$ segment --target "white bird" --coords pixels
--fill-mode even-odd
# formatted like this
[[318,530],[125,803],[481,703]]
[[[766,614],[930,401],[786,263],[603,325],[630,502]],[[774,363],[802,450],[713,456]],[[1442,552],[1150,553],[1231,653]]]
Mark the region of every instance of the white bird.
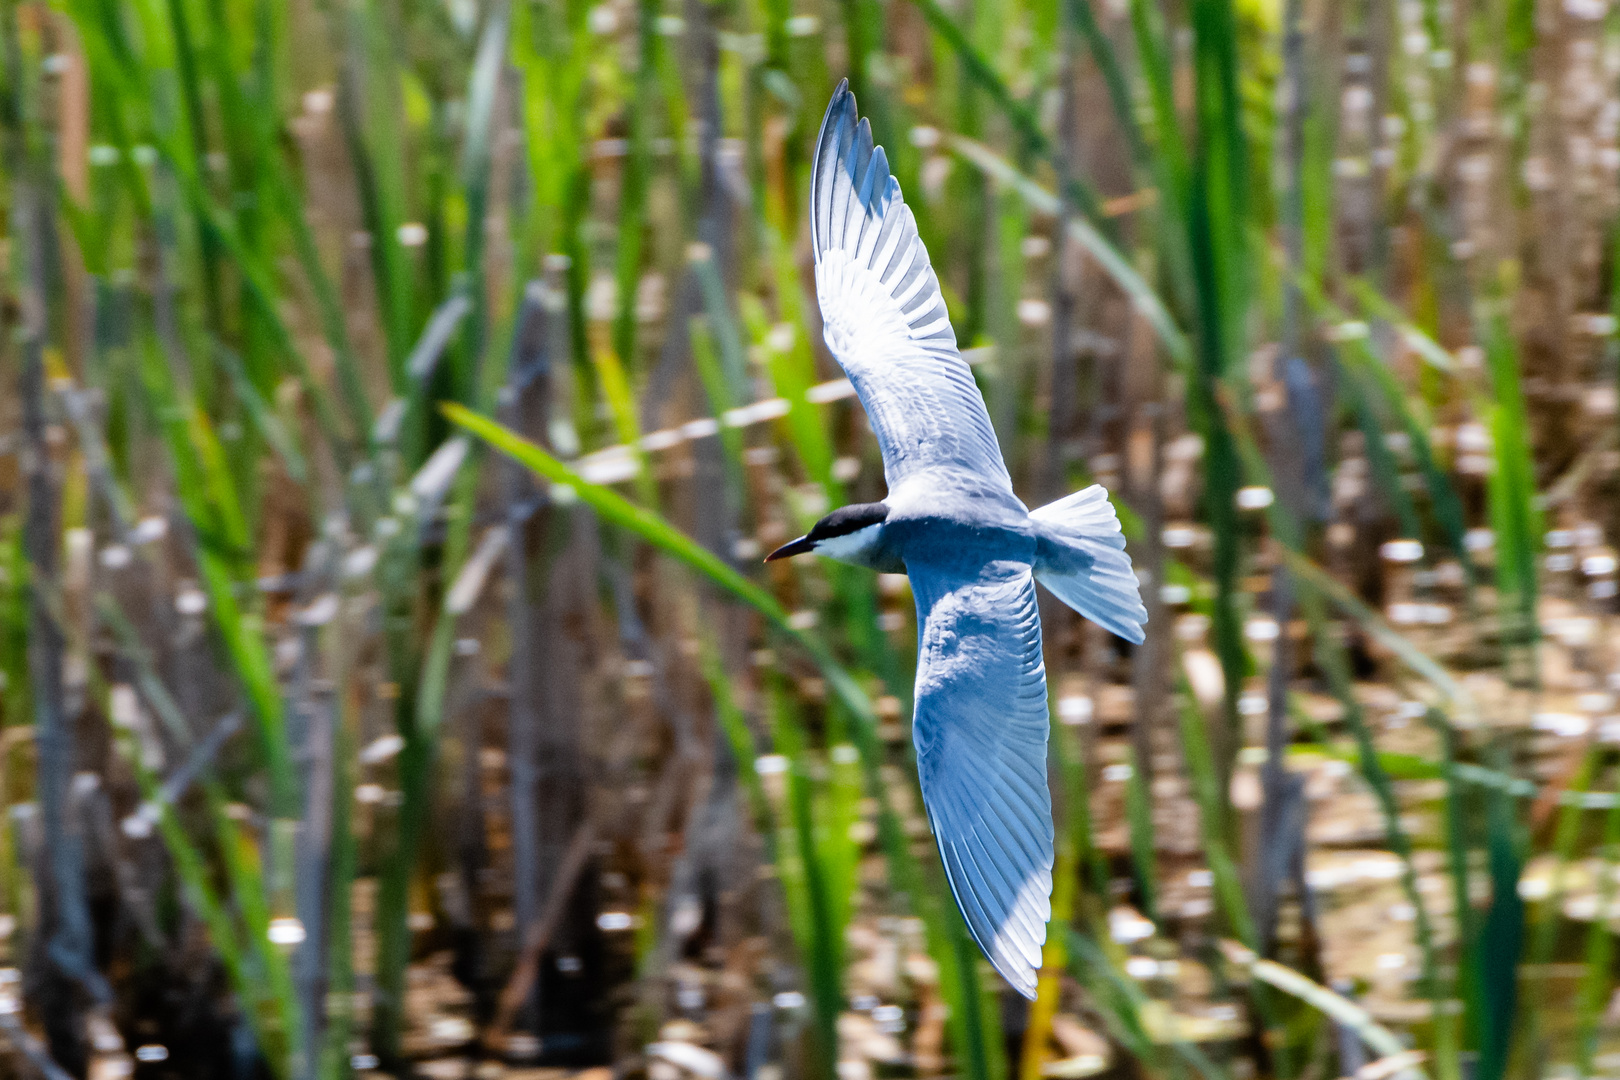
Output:
[[812,165],[810,209],[817,289],[826,343],[854,386],[880,446],[888,492],[883,502],[842,507],[820,520],[809,533],[771,553],[770,560],[811,552],[872,569],[909,574],[918,613],[919,636],[913,732],[922,793],[951,889],[971,932],[996,969],[1017,991],[1033,999],[1050,913],[1054,835],[1047,775],[1048,704],[1035,580],[1087,618],[1133,643],[1141,643],[1146,616],[1116,515],[1102,486],[1093,486],[1031,512],[1015,495],[984,402],[957,344],[940,289],[912,214],[845,81],[834,94],[821,128]]

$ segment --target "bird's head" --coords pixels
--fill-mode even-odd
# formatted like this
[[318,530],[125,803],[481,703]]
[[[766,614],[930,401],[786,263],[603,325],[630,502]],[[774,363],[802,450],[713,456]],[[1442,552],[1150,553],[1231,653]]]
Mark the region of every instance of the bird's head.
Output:
[[855,565],[874,566],[880,544],[881,528],[888,515],[888,507],[883,501],[841,507],[819,520],[808,533],[780,547],[766,556],[766,562],[807,553],[814,553]]

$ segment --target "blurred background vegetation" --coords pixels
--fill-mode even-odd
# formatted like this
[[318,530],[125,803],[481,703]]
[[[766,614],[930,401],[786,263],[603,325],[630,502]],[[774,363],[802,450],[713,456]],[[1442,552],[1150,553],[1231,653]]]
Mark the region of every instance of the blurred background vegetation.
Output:
[[[1469,1080],[1620,1075],[1615,930],[1620,927],[1617,316],[1620,312],[1620,8],[1593,0],[0,0],[3,394],[0,407],[0,1069],[8,1076],[331,1078],[351,1075],[606,1080],[1074,1080],[1093,1075],[1171,1080]],[[1115,493],[1152,619],[1134,650],[1052,603],[1045,611],[1059,850],[1054,916],[1037,1001],[1027,1004],[990,973],[949,900],[920,809],[908,735],[915,618],[904,578],[759,557],[837,504],[882,497],[881,467],[858,405],[821,344],[804,219],[809,149],[828,94],[847,74],[913,205],[1020,491],[1032,506],[1096,480]]]

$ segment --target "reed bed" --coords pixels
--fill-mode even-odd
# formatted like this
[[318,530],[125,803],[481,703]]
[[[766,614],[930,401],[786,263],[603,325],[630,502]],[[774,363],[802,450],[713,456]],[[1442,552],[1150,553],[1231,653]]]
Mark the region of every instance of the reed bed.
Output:
[[[0,427],[0,1063],[5,1076],[664,1080],[1582,1078],[1620,1073],[1615,931],[1620,930],[1620,563],[1620,10],[1606,0],[840,0],[0,0],[0,176],[4,202]],[[810,145],[828,94],[847,75],[913,206],[1020,493],[1033,506],[1095,481],[1111,488],[1151,612],[1146,643],[1130,648],[1054,603],[1044,609],[1058,843],[1054,912],[1036,1001],[1025,1004],[991,973],[949,899],[920,803],[909,736],[915,617],[906,580],[820,562],[760,563],[832,506],[882,497],[881,464],[852,391],[822,345],[804,217]]]

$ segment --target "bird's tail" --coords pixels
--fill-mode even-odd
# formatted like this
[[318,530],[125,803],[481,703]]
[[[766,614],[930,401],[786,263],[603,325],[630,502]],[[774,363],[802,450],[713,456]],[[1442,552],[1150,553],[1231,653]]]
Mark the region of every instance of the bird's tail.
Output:
[[1104,487],[1094,485],[1029,513],[1037,533],[1037,550],[1034,571],[1038,581],[1079,614],[1132,643],[1142,643],[1147,613],[1141,602],[1137,578],[1133,572],[1117,516]]

